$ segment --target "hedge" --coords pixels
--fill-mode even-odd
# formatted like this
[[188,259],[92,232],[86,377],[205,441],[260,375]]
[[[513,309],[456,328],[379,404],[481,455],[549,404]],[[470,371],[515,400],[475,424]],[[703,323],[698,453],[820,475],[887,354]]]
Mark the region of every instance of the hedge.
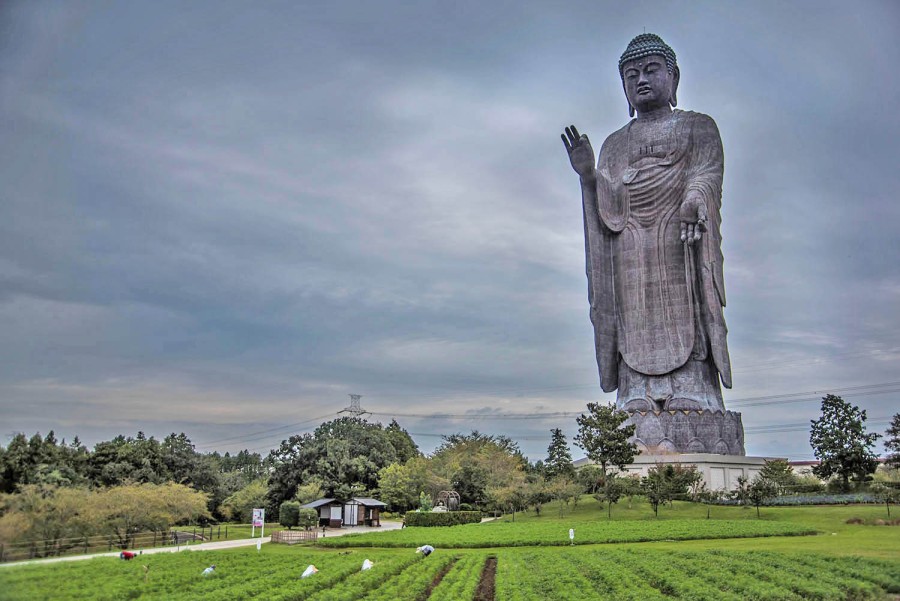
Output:
[[[884,502],[869,493],[849,493],[845,494],[811,494],[778,496],[766,500],[761,506],[792,506],[815,505],[837,505],[860,504],[880,504]],[[721,505],[741,505],[740,501],[736,499],[722,499],[714,503]]]
[[455,511],[451,512],[408,512],[405,517],[405,522],[408,527],[424,527],[451,526],[472,523],[478,523],[482,520],[482,515],[480,511]]

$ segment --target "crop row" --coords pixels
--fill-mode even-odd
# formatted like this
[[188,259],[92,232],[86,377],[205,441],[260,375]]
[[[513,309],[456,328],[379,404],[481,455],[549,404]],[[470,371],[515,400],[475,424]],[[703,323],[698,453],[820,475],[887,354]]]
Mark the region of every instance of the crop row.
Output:
[[[545,523],[533,522],[523,529],[519,524],[501,522],[455,526],[447,528],[407,528],[399,530],[352,535],[320,540],[319,545],[334,548],[365,547],[407,548],[428,544],[441,548],[478,548],[524,546],[558,546],[569,545],[568,528],[561,526],[559,521]],[[575,529],[575,544],[585,544],[731,538],[803,535],[816,533],[808,527],[791,523],[750,520],[680,520],[650,521],[614,521],[580,522]]]
[[[4,568],[0,575],[0,588],[12,599],[91,599],[101,601],[144,598],[183,601],[202,599],[213,601],[260,599],[287,601],[291,599],[303,599],[319,591],[328,590],[359,572],[364,558],[374,559],[381,573],[396,574],[417,557],[413,550],[369,551],[365,554],[354,552],[320,552],[267,546],[261,554],[254,550],[194,552],[144,555],[127,562],[111,558],[98,558],[66,564],[13,567]],[[320,571],[314,577],[300,580],[300,575],[309,564],[315,564]],[[212,563],[218,566],[211,576],[202,576],[200,572]]]
[[[440,601],[473,599],[488,555],[496,557],[496,599],[506,601],[546,601],[554,598],[575,601],[706,601],[734,601],[751,598],[762,601],[862,601],[900,593],[900,562],[868,559],[756,551],[692,550],[671,551],[640,546],[620,547],[571,547],[471,550],[438,549],[426,559],[411,550],[320,551],[285,547],[266,549],[259,554],[252,550],[146,555],[130,562],[107,558],[62,564],[5,568],[0,571],[0,592],[8,600],[139,599],[177,601],[200,600],[342,601],[346,600],[397,601],[424,599]],[[301,572],[312,562],[320,571],[310,578],[300,579]],[[212,562],[218,566],[213,576],[200,576],[201,570]],[[359,570],[366,557],[375,563],[371,570]]]
[[500,552],[496,584],[497,598],[512,601],[533,601],[562,598],[572,601],[605,600],[629,601],[644,600],[739,601],[745,599],[768,601],[796,601],[807,600],[832,601],[879,599],[886,593],[900,590],[900,570],[896,563],[805,555],[800,556],[771,553],[680,552],[674,553],[657,550],[616,549],[583,551],[579,549],[560,550],[553,554],[543,550],[531,549]]

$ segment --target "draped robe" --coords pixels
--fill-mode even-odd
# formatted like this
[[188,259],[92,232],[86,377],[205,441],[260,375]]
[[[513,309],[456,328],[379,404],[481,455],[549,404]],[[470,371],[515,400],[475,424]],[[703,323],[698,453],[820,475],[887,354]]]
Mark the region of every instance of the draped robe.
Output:
[[[595,332],[595,344],[602,389],[608,393],[619,388],[620,361],[636,372],[651,377],[675,372],[690,360],[711,361],[710,377],[720,400],[719,376],[724,386],[731,388],[731,372],[723,310],[725,305],[720,224],[721,193],[724,161],[721,141],[715,122],[705,114],[676,110],[659,126],[657,138],[639,143],[632,134],[633,121],[607,138],[598,157],[596,194],[586,188],[583,195],[586,259],[591,319]],[[707,207],[708,221],[701,239],[690,246],[680,240],[680,206],[689,195],[697,195]]]

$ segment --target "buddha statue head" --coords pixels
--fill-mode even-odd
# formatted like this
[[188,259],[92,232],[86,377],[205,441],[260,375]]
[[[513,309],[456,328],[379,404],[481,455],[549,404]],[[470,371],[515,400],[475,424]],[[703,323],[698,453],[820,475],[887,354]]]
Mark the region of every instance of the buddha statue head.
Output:
[[629,107],[629,115],[633,117],[636,109],[638,114],[647,113],[663,108],[673,107],[677,105],[677,98],[676,94],[680,76],[674,51],[658,35],[645,33],[633,38],[619,59],[619,70]]

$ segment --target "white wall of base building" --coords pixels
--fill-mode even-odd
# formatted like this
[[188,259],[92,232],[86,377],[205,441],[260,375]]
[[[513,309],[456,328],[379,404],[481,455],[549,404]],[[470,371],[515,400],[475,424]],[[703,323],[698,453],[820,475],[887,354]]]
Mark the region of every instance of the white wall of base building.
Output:
[[[638,455],[633,462],[626,467],[626,475],[646,476],[649,470],[656,465],[670,463],[685,465],[694,465],[702,475],[702,480],[709,490],[732,491],[737,488],[737,479],[742,476],[752,481],[762,468],[765,462],[777,458],[769,457],[758,457],[698,453],[688,454]],[[585,458],[575,462],[576,468],[594,463]]]

